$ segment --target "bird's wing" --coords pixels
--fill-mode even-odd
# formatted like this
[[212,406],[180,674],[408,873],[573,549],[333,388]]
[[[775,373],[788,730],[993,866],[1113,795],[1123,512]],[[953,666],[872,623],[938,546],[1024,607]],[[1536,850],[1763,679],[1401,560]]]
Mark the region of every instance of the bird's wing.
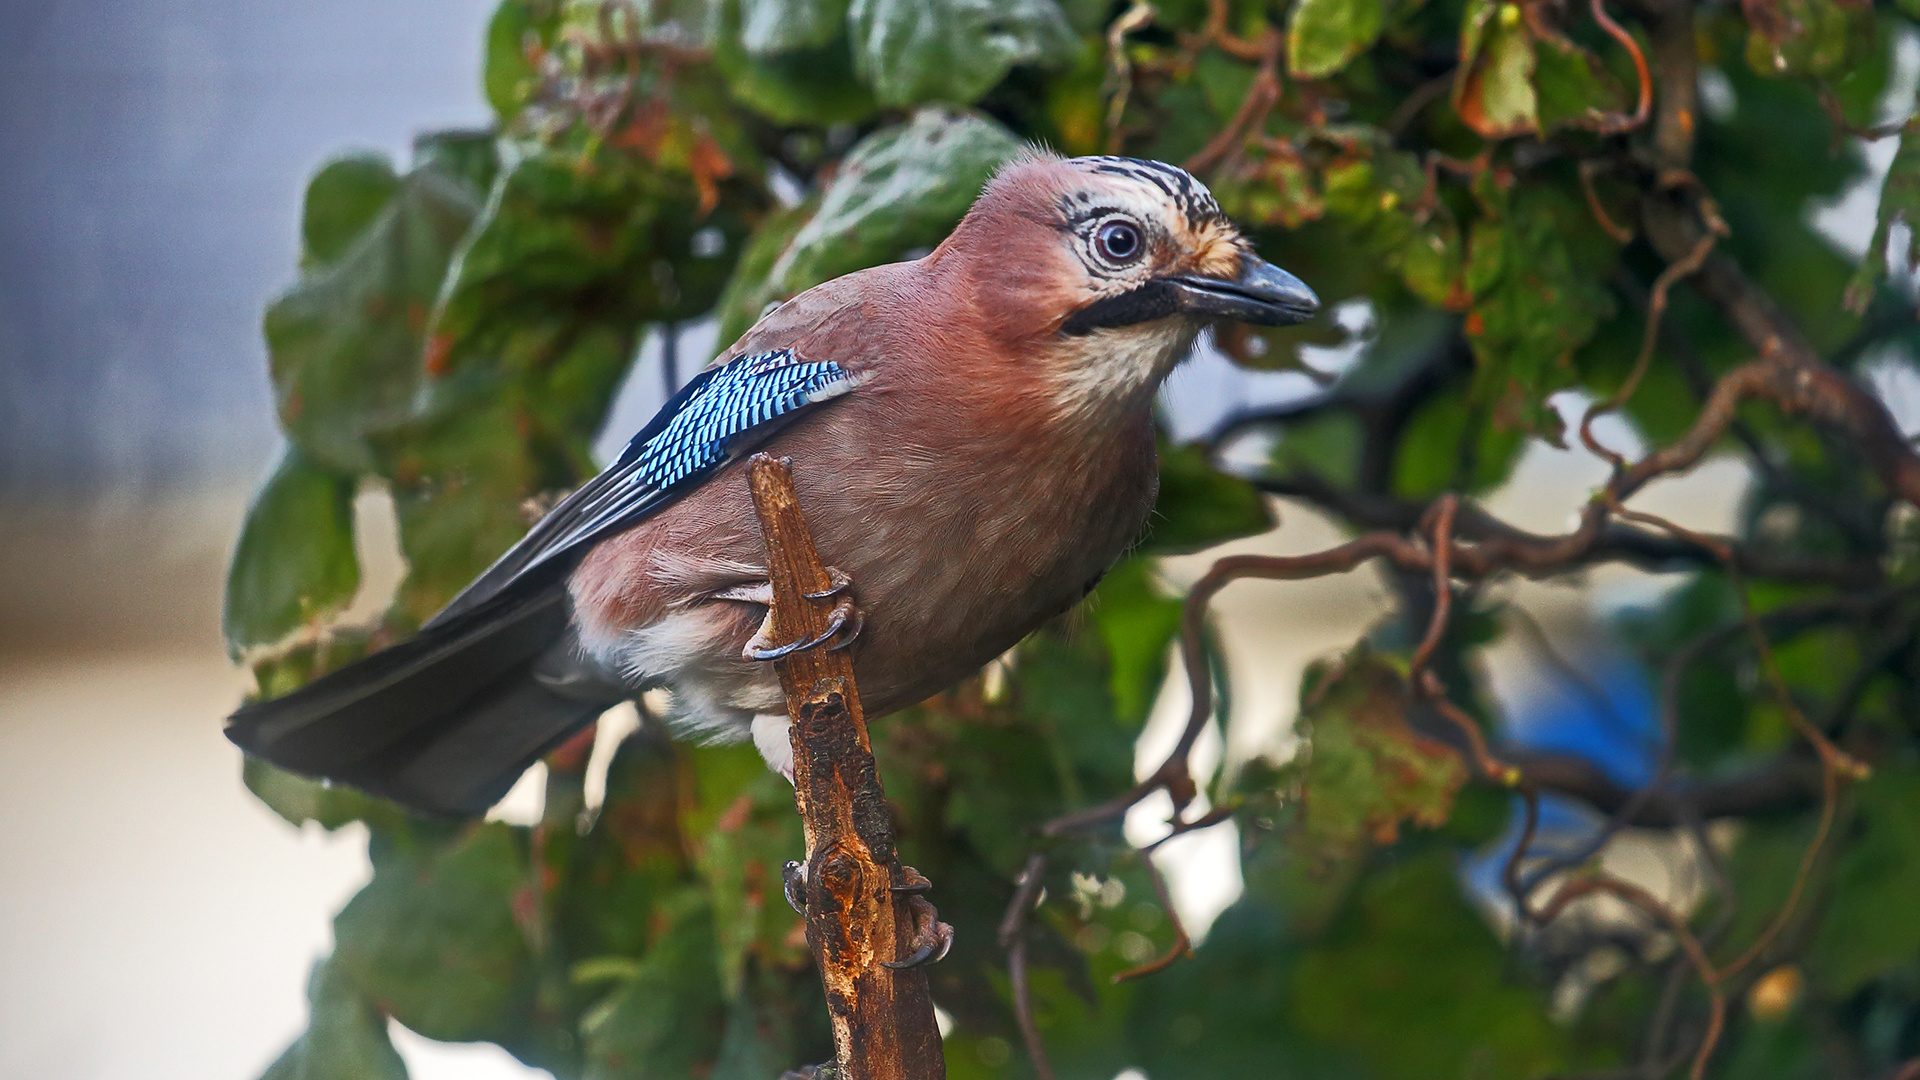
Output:
[[801,412],[850,392],[855,380],[838,363],[803,360],[790,348],[739,356],[702,372],[673,397],[632,440],[613,464],[568,496],[426,625],[437,626],[488,601],[516,582],[547,569],[565,570],[596,541],[638,523],[692,490],[725,465],[745,454]]

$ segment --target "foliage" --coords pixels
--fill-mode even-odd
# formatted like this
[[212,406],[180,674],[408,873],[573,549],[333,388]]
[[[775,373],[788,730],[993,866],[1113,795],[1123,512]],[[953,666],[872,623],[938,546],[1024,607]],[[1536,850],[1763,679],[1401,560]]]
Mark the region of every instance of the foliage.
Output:
[[[1111,573],[1082,612],[1026,642],[1006,664],[874,729],[906,860],[929,875],[958,944],[932,975],[954,1077],[1032,1076],[997,931],[1028,857],[1045,856],[1044,901],[1026,923],[1034,1017],[1057,1076],[1524,1077],[1631,1066],[1626,1075],[1883,1076],[1920,1051],[1920,938],[1906,909],[1920,889],[1920,763],[1913,454],[1853,379],[1868,359],[1903,364],[1916,330],[1910,292],[1920,133],[1885,96],[1920,7],[1853,0],[1561,4],[1479,0],[502,0],[484,44],[490,130],[424,135],[407,164],[348,154],[320,169],[306,191],[298,281],[266,310],[265,329],[286,454],[249,513],[227,586],[227,639],[274,695],[413,629],[525,529],[525,508],[577,483],[642,336],[711,317],[727,342],[772,304],[824,279],[933,246],[1021,142],[1188,162],[1267,258],[1371,314],[1359,359],[1308,401],[1251,420],[1275,436],[1265,472],[1229,477],[1205,446],[1164,448],[1161,504],[1141,550]],[[311,1027],[267,1071],[274,1080],[404,1076],[387,1018],[434,1038],[491,1041],[559,1077],[759,1079],[828,1055],[824,1005],[778,871],[801,847],[789,789],[746,748],[673,747],[646,723],[613,754],[603,804],[586,806],[584,740],[551,756],[541,823],[450,825],[249,762],[248,787],[289,822],[369,827],[375,876],[337,917],[335,951],[313,970]],[[1745,819],[1716,886],[1696,910],[1646,904],[1631,935],[1558,917],[1555,882],[1619,890],[1581,855],[1556,880],[1475,892],[1460,856],[1495,839],[1509,783],[1614,810],[1618,800],[1501,744],[1469,665],[1493,635],[1484,611],[1458,615],[1424,645],[1439,552],[1466,592],[1503,573],[1564,577],[1613,559],[1687,573],[1686,584],[1619,628],[1673,689],[1674,762],[1656,775],[1673,828],[1695,817]],[[1107,801],[1133,785],[1133,747],[1183,625],[1154,560],[1260,531],[1274,520],[1262,490],[1311,502],[1394,563],[1401,614],[1307,680],[1299,756],[1200,777],[1205,805],[1239,828],[1245,891],[1187,959],[1140,981],[1112,981],[1179,940],[1118,820],[1042,839],[1038,824]],[[1528,441],[1586,438],[1547,398],[1569,388],[1616,410],[1649,444],[1742,455],[1757,476],[1737,537],[1705,541],[1614,510],[1651,476],[1687,468],[1699,453],[1616,475],[1565,538],[1518,535],[1461,504],[1507,480]],[[409,572],[377,626],[336,624],[360,583],[351,501],[368,484],[393,497]],[[1856,263],[1819,236],[1808,215],[1865,175],[1853,135],[1899,138],[1866,259]],[[1236,360],[1288,368],[1325,327],[1221,336]],[[1298,578],[1350,566],[1326,554],[1266,565]],[[1496,760],[1465,752],[1483,725]]]

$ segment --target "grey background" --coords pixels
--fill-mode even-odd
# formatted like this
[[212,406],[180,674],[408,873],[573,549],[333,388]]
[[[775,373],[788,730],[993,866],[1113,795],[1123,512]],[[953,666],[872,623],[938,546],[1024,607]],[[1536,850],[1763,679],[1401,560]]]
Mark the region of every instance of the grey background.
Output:
[[0,0],[0,493],[129,486],[140,488],[250,478],[263,469],[274,440],[258,318],[265,301],[292,281],[297,250],[296,221],[305,178],[331,154],[367,147],[404,157],[415,130],[486,123],[477,65],[490,4],[484,0],[327,0],[293,4],[221,0]]

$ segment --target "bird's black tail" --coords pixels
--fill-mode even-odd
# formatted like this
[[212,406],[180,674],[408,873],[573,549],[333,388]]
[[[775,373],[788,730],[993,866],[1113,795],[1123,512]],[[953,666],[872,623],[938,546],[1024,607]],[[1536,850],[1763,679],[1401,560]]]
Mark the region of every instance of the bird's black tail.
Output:
[[550,586],[527,595],[502,594],[469,611],[429,625],[416,636],[324,676],[284,697],[246,705],[229,717],[226,735],[250,754],[298,773],[352,785],[426,813],[445,816],[477,816],[499,799],[528,766],[624,695],[603,682],[578,678],[564,587]]

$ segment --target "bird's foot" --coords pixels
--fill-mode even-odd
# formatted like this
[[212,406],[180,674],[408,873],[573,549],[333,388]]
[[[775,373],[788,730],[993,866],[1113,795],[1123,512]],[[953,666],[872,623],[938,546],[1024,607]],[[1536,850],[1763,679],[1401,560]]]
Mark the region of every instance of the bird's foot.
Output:
[[806,908],[806,897],[807,871],[805,862],[790,860],[784,864],[782,872],[783,882],[783,894],[792,909],[798,914],[804,915]]
[[[775,643],[772,637],[770,588],[760,585],[752,598],[742,594],[739,598],[767,604],[769,608],[767,617],[743,649],[745,659],[761,662],[771,661],[823,645],[831,651],[842,650],[852,645],[864,628],[865,616],[848,593],[852,583],[850,575],[830,566],[827,570],[831,583],[827,589],[805,594],[808,599],[818,600],[839,597],[829,616],[827,628],[816,636],[784,643]],[[765,600],[759,599],[758,590],[766,590]]]
[[788,1070],[782,1074],[779,1080],[837,1080],[839,1074],[837,1068],[831,1064],[803,1066],[794,1070]]
[[[914,921],[914,934],[904,943],[907,953],[898,960],[882,962],[889,968],[904,969],[939,962],[949,953],[954,939],[954,927],[939,920],[936,908],[923,896],[931,887],[931,882],[914,868],[902,866],[902,884],[890,888],[893,893],[905,895]],[[799,861],[788,861],[782,866],[783,895],[796,913],[805,915],[807,872],[805,864]]]
[[896,894],[905,894],[914,920],[914,932],[905,944],[909,951],[898,960],[882,962],[889,968],[906,969],[939,962],[949,953],[954,939],[954,928],[949,924],[940,921],[935,906],[923,896],[931,887],[931,882],[912,867],[901,866],[903,883],[891,888]]

